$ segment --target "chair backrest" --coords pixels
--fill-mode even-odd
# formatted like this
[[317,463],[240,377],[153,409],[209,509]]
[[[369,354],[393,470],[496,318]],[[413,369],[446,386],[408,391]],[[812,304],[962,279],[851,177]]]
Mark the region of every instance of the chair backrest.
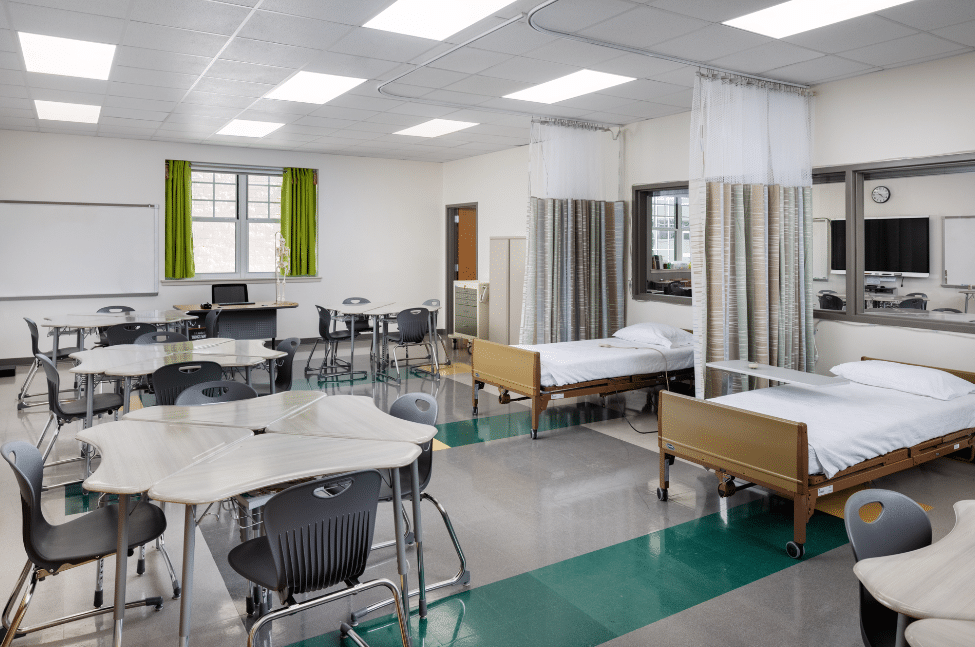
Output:
[[25,317],[24,319],[27,323],[31,336],[32,356],[36,356],[41,352],[39,349],[39,334],[37,324],[32,320]]
[[437,308],[441,307],[441,301],[438,299],[428,299],[421,304],[426,307]]
[[909,298],[903,300],[896,304],[896,307],[900,308],[913,309],[924,309],[925,302],[920,298]]
[[356,297],[351,297],[343,300],[342,303],[344,305],[351,305],[368,304],[372,302],[366,298]]
[[218,320],[221,313],[221,309],[214,309],[207,314],[205,320],[205,333],[207,338],[219,337]]
[[329,342],[332,338],[330,329],[332,321],[331,316],[331,311],[322,306],[316,305],[319,316],[319,332],[321,339]]
[[286,391],[291,389],[293,381],[293,363],[295,354],[300,343],[300,338],[288,338],[279,342],[276,350],[287,353],[285,357],[275,360],[275,387],[276,391]]
[[219,380],[205,382],[186,387],[175,400],[174,405],[202,405],[250,399],[258,397],[257,392],[249,385],[239,382],[227,380]]
[[682,286],[678,284],[671,284],[671,295],[676,296],[691,296],[691,290]]
[[176,400],[183,390],[193,385],[208,382],[222,380],[222,368],[218,363],[209,361],[188,361],[171,364],[161,367],[152,374],[152,383],[158,405],[170,405],[175,404]]
[[837,292],[833,290],[824,289],[819,291],[818,294],[837,294]]
[[19,485],[22,503],[22,517],[24,546],[29,559],[36,566],[54,571],[62,565],[45,559],[35,545],[35,541],[44,536],[48,531],[50,526],[44,517],[40,504],[43,473],[43,458],[39,450],[29,443],[22,441],[12,441],[1,445],[0,452],[11,467]]
[[942,312],[962,314],[962,311],[952,308],[936,308],[931,311],[934,312]]
[[429,330],[429,311],[425,308],[413,308],[404,310],[397,314],[396,321],[399,332],[401,343],[421,343]]
[[248,301],[248,293],[247,284],[222,284],[218,285],[212,285],[211,292],[211,304],[230,303],[239,303]]
[[137,338],[148,333],[156,332],[157,328],[154,324],[144,323],[125,323],[112,326],[107,329],[106,334],[107,343],[111,346],[123,344],[133,344]]
[[263,518],[278,578],[278,590],[290,595],[324,589],[345,581],[358,579],[364,572],[372,543],[381,477],[376,470],[368,470],[316,480],[290,488],[271,497],[265,506]]
[[[390,406],[389,414],[394,417],[422,424],[435,425],[438,417],[438,404],[434,396],[421,392],[415,392],[402,395]],[[418,468],[421,493],[425,490],[432,476],[432,441],[421,445],[421,454],[418,460]],[[399,469],[400,479],[404,494],[408,494],[412,487],[411,470],[408,465]],[[392,498],[392,486],[384,481],[381,488],[380,500],[388,500]]]
[[820,307],[821,309],[834,310],[843,310],[843,300],[834,294],[819,294]]
[[54,362],[46,355],[39,353],[35,355],[35,357],[44,371],[48,385],[48,398],[50,410],[58,419],[65,421],[71,419],[62,409],[58,398],[60,390],[60,376]]
[[179,333],[170,331],[158,331],[146,333],[138,337],[134,340],[135,344],[140,345],[161,344],[165,343],[184,342],[188,341],[187,337]]
[[909,293],[905,296],[910,297],[920,297],[924,299],[928,299],[928,295],[926,293],[918,292],[912,292],[914,293]]
[[107,306],[97,310],[97,313],[120,313],[133,312],[134,308],[127,306]]

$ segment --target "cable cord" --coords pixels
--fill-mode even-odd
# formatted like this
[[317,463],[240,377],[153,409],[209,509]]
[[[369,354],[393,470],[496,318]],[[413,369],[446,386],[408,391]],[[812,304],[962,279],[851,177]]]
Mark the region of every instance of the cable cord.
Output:
[[[660,355],[664,362],[665,388],[669,391],[670,382],[669,377],[669,367],[666,355],[656,348],[642,347],[631,347],[617,346],[610,344],[599,344],[600,348],[628,349],[644,351],[650,350],[656,352]],[[625,402],[621,407],[620,412],[623,418],[631,428],[637,433],[643,435],[647,435],[656,433],[660,430],[646,431],[640,431],[631,423],[627,416]],[[616,391],[611,395],[618,395],[620,391]],[[604,404],[604,408],[611,409]]]

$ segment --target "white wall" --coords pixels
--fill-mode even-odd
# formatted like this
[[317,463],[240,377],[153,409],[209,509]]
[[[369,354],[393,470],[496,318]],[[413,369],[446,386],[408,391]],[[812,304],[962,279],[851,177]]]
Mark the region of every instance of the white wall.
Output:
[[[376,300],[445,298],[442,282],[444,257],[443,234],[434,240],[430,232],[443,231],[442,164],[227,147],[7,131],[0,131],[0,199],[17,200],[164,204],[164,160],[169,159],[271,166],[293,166],[319,169],[319,271],[322,282],[288,284],[285,297],[300,304],[298,309],[280,311],[277,336],[315,337],[318,333],[316,305],[357,295]],[[29,336],[22,317],[36,319],[55,314],[93,312],[104,305],[123,304],[141,309],[166,308],[179,304],[207,301],[210,297],[210,284],[161,285],[157,297],[0,301],[0,359],[30,356]],[[126,244],[106,231],[104,248],[92,250],[91,271],[99,271],[98,255],[111,253],[113,246]],[[43,240],[24,240],[37,249],[37,263],[58,263],[57,250],[44,250]],[[274,300],[274,284],[254,284],[248,292],[253,300]],[[162,209],[160,209],[160,242],[164,239]],[[64,267],[65,272],[82,271],[86,268]],[[50,348],[48,340],[42,340],[42,348]],[[17,280],[5,275],[1,281]]]

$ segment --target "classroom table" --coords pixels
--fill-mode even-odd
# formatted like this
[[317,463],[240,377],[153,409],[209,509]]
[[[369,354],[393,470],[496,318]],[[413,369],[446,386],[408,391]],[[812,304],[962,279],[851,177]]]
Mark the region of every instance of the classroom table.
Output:
[[975,643],[975,622],[955,620],[933,619],[924,619],[908,625],[905,635],[907,642],[913,647],[972,647]]
[[958,291],[965,296],[965,301],[964,312],[968,313],[969,300],[975,295],[975,289],[963,289]]
[[273,423],[305,408],[317,400],[326,397],[325,393],[314,391],[287,391],[255,398],[211,404],[204,407],[180,405],[164,405],[142,408],[125,414],[122,419],[149,422],[159,422],[195,425],[247,428],[253,431],[261,431]]
[[975,587],[970,586],[975,574],[975,561],[971,558],[975,549],[975,500],[967,500],[954,503],[956,522],[952,530],[943,538],[927,547],[905,553],[861,560],[854,565],[854,572],[867,591],[881,603],[898,613],[898,646],[903,645],[906,617],[919,619],[928,618],[975,621]]
[[207,309],[202,308],[202,304],[175,305],[172,307],[196,318],[204,318],[211,312],[217,310],[229,312],[245,312],[248,316],[246,322],[234,322],[238,324],[229,326],[232,335],[238,339],[271,339],[273,348],[276,342],[277,330],[277,311],[281,309],[290,309],[297,308],[299,304],[295,302],[276,302],[272,301],[233,305],[223,305],[213,304],[211,308]]
[[83,337],[81,330],[105,327],[126,323],[168,324],[185,322],[195,318],[184,313],[174,310],[143,310],[117,313],[70,314],[43,318],[38,323],[41,327],[53,328],[53,356],[57,356],[60,334],[65,329],[74,329],[79,330],[78,347],[84,351]]

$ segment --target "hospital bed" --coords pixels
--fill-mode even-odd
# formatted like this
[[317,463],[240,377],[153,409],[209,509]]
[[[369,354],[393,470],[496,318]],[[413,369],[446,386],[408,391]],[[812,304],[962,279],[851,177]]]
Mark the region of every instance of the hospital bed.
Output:
[[[815,510],[817,498],[900,471],[973,446],[975,434],[975,393],[946,401],[883,388],[851,383],[819,389],[785,385],[703,400],[670,393],[661,393],[659,418],[660,482],[657,499],[668,500],[669,468],[677,457],[715,471],[720,496],[726,497],[748,487],[759,485],[793,501],[794,536],[785,549],[795,560],[803,557],[807,523]],[[949,369],[939,369],[975,384],[975,373]],[[747,482],[743,485],[734,483],[736,478]]]
[[[601,396],[650,387],[669,387],[668,382],[693,380],[693,349],[689,346],[673,348],[610,338],[529,346],[509,346],[474,338],[472,350],[472,403],[474,415],[478,410],[478,391],[488,384],[499,388],[499,400],[502,404],[522,400],[531,400],[531,438],[537,438],[540,415],[552,400],[596,394]],[[523,396],[511,398],[511,393]]]

